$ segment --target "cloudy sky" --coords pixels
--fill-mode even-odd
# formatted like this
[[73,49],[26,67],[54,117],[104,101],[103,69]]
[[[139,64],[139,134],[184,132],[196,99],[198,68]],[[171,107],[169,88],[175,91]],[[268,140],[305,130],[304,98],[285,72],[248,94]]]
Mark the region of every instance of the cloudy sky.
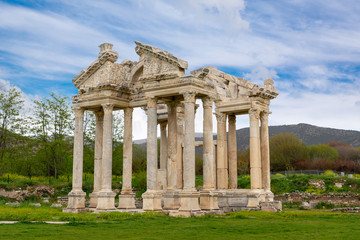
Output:
[[[279,0],[275,1],[259,0],[128,0],[109,1],[88,0],[36,1],[0,1],[0,86],[16,85],[25,93],[30,102],[35,96],[45,96],[52,92],[68,96],[78,93],[70,80],[97,58],[99,44],[109,42],[114,44],[114,49],[119,52],[119,62],[125,59],[137,60],[134,40],[150,44],[166,50],[189,62],[188,74],[192,70],[206,66],[215,66],[226,72],[261,84],[265,78],[272,77],[280,94],[271,104],[270,125],[306,123],[326,127],[360,130],[360,2],[356,0]],[[136,110],[134,118],[134,139],[146,137],[146,117],[141,110]],[[248,121],[246,116],[238,116],[237,128],[248,127]],[[201,107],[196,116],[196,131],[202,131],[201,116]]]

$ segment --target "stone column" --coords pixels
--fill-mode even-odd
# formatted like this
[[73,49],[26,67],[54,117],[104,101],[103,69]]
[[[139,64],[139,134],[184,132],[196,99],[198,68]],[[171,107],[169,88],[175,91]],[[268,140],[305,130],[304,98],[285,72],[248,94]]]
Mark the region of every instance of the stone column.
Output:
[[160,130],[161,134],[160,143],[160,164],[159,168],[163,170],[166,170],[167,166],[168,145],[167,135],[166,131],[167,125],[167,121],[165,121],[160,123]]
[[215,166],[214,148],[213,137],[213,128],[212,113],[213,99],[209,97],[202,98],[203,106],[203,189],[200,194],[200,208],[204,210],[215,210],[219,209],[217,199],[217,193],[213,190],[215,190],[215,174],[214,176]]
[[260,189],[262,188],[261,167],[261,161],[259,153],[260,153],[259,138],[259,110],[253,108],[249,110],[250,124],[250,171],[251,185],[251,189]]
[[226,141],[226,119],[227,115],[224,113],[218,113],[216,114],[217,122],[217,188],[220,189],[228,189],[228,180],[227,163],[226,150],[227,146],[225,145]]
[[184,107],[185,129],[184,142],[183,165],[183,178],[184,183],[183,190],[180,194],[180,206],[179,210],[188,212],[200,210],[199,205],[198,199],[200,195],[195,188],[195,124],[194,126],[196,92],[192,91],[182,93],[184,97]]
[[157,189],[157,98],[148,98],[147,101],[147,191],[142,195],[143,199],[143,210],[162,210],[161,203],[161,193]]
[[180,205],[177,187],[177,176],[178,178],[177,171],[177,108],[178,102],[172,101],[167,103],[168,117],[168,146],[167,151],[168,149],[167,164],[167,189],[163,195],[163,201],[164,205],[163,208],[167,210],[171,210],[178,209]]
[[177,149],[177,117],[176,110],[177,102],[170,102],[167,104],[168,114],[168,151],[167,172],[167,188],[168,190],[172,190],[176,189],[177,181],[177,167],[176,163]]
[[86,193],[82,189],[83,160],[83,129],[84,113],[84,109],[79,107],[75,107],[77,108],[73,108],[75,115],[75,124],[74,139],[73,162],[72,190],[68,195],[68,205],[64,212],[72,212],[76,213],[85,211],[85,199]]
[[113,123],[112,115],[114,104],[101,104],[104,111],[103,130],[102,168],[102,186],[100,191],[98,195],[98,201],[97,210],[110,210],[115,209],[115,194],[112,190],[112,147],[113,141],[112,137],[113,131],[112,123]]
[[160,131],[161,135],[160,142],[160,160],[159,169],[157,169],[157,180],[158,188],[159,190],[163,190],[167,188],[167,170],[168,146],[166,128],[167,130],[167,121],[164,121],[160,122]]
[[270,162],[269,141],[268,121],[268,117],[270,113],[269,111],[264,111],[260,114],[261,126],[261,153],[262,181],[262,186],[266,193],[268,201],[273,199],[273,195],[271,191],[270,169]]
[[183,152],[184,132],[184,110],[183,103],[177,105],[177,152],[176,162],[177,168],[177,189],[182,189],[183,187]]
[[97,202],[98,193],[101,189],[101,182],[102,160],[102,151],[103,139],[102,141],[103,135],[103,121],[104,113],[101,109],[100,111],[95,111],[94,113],[96,117],[95,141],[94,158],[94,189],[92,194],[90,194],[90,203],[89,208],[96,208],[98,200]]
[[123,151],[123,167],[122,188],[121,195],[119,195],[119,203],[118,208],[123,209],[136,209],[135,202],[135,195],[132,190],[132,118],[133,108],[128,107],[124,109],[124,128]]
[[215,164],[213,152],[214,152],[213,147],[213,132],[212,109],[213,101],[210,97],[206,97],[202,99],[203,103],[203,158],[203,189],[210,190],[215,189],[215,177],[213,173],[214,172]]
[[229,155],[229,188],[232,189],[237,189],[237,152],[236,131],[236,116],[234,115],[229,115],[228,119],[229,127],[228,139]]

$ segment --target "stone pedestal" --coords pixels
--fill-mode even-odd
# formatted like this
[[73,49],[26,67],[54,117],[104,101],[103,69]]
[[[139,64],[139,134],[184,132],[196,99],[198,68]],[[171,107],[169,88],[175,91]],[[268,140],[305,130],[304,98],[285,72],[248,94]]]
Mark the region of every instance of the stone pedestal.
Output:
[[143,201],[143,210],[147,211],[151,211],[162,210],[161,202],[162,194],[159,192],[155,190],[148,190],[142,195]]
[[118,209],[136,209],[135,202],[135,193],[121,193],[121,195],[119,195],[119,202]]
[[180,212],[189,212],[200,211],[199,202],[200,193],[194,190],[195,191],[187,191],[185,190],[179,193],[180,199],[180,205],[181,205],[179,209]]
[[201,210],[206,210],[210,211],[215,210],[219,210],[218,201],[218,193],[214,191],[207,191],[205,190],[200,192],[200,206]]
[[98,199],[98,192],[94,192],[90,194],[89,193],[90,201],[89,208],[95,208],[97,207]]
[[85,211],[85,199],[86,193],[82,191],[77,191],[79,192],[70,192],[68,195],[68,204],[67,208],[63,210],[63,212],[74,213],[86,212]]
[[115,210],[115,198],[116,194],[115,193],[111,191],[107,192],[102,191],[98,193],[98,203],[96,209],[97,210]]
[[163,208],[165,210],[176,210],[180,208],[180,199],[179,192],[181,191],[172,190],[168,190],[164,192],[163,193],[162,197],[164,205]]

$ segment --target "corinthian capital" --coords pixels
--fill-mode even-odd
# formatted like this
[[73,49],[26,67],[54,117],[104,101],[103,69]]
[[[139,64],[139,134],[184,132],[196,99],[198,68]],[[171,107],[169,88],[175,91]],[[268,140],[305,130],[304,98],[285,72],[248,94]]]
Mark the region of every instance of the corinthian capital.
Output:
[[218,122],[222,122],[222,123],[226,122],[226,114],[224,113],[215,113],[215,114],[217,121]]
[[253,108],[252,107],[249,111],[250,120],[254,120],[259,119],[260,115],[260,113],[258,109]]
[[103,109],[105,114],[109,113],[113,113],[112,112],[114,105],[115,104],[111,104],[107,103],[109,104],[102,104]]
[[260,114],[260,118],[262,122],[268,121],[268,117],[270,113],[271,115],[271,112],[267,111],[262,111]]
[[82,118],[84,115],[84,109],[80,107],[74,107],[72,108],[75,114],[75,118]]
[[102,120],[103,122],[104,112],[101,110],[97,110],[99,111],[94,111],[95,117],[96,115],[96,120],[101,122]]
[[203,106],[205,108],[212,108],[213,103],[214,99],[208,96],[202,98]]
[[195,100],[197,99],[195,99],[197,92],[193,91],[188,91],[184,92],[181,92],[181,93],[184,97],[184,102],[191,103],[195,103]]
[[155,97],[148,97],[147,100],[147,107],[150,108],[157,108],[157,98]]

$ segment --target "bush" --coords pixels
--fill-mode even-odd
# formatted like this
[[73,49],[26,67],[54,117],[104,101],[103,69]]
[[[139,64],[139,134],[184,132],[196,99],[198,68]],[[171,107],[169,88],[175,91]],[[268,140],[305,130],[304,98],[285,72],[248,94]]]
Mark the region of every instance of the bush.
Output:
[[334,162],[338,159],[338,152],[330,146],[322,144],[318,144],[320,145],[313,145],[309,147],[308,148],[310,159],[314,162],[321,159],[326,160],[328,160]]
[[147,175],[145,171],[144,171],[134,174],[133,183],[132,185],[136,192],[136,197],[141,197],[142,193],[144,193],[146,191],[147,177],[146,177]]
[[270,138],[270,152],[271,166],[273,171],[277,171],[288,170],[293,169],[293,164],[298,161],[304,159],[308,159],[308,153],[306,145],[299,139],[296,135],[288,133],[283,133],[274,136]]

